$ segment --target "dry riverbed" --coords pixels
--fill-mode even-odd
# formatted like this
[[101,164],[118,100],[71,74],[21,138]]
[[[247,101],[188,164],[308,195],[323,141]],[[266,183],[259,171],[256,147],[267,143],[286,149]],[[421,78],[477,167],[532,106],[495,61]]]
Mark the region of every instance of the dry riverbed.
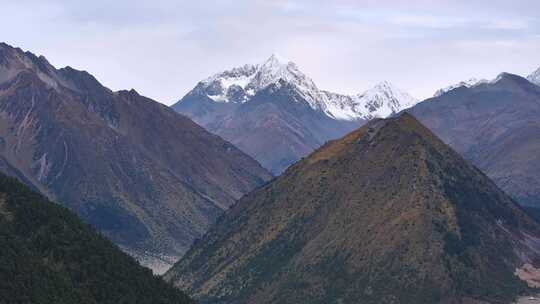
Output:
[[540,304],[540,293],[539,295],[533,296],[522,297],[518,299],[518,301],[514,303],[517,304]]

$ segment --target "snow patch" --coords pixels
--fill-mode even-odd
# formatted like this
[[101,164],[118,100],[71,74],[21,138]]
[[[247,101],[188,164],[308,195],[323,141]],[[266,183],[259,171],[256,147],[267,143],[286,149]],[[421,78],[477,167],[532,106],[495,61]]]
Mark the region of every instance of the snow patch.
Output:
[[151,269],[155,275],[162,275],[168,270],[179,260],[180,256],[176,256],[163,254],[154,253],[147,251],[142,252],[140,251],[131,250],[121,245],[122,250],[137,260],[141,266]]
[[359,107],[363,107],[368,119],[377,118],[384,118],[403,110],[411,107],[418,103],[418,100],[414,98],[407,93],[399,89],[388,82],[383,82],[376,85],[376,86],[357,97],[356,106]]

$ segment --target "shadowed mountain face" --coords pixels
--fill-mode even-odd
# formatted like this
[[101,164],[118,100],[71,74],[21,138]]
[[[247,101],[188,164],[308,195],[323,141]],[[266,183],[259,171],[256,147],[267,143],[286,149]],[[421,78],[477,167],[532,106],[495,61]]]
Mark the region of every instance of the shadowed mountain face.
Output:
[[329,117],[322,112],[314,111],[306,101],[293,86],[283,80],[262,90],[252,97],[250,101],[243,104],[224,104],[200,101],[200,97],[186,97],[184,101],[176,105],[175,109],[181,113],[189,112],[188,107],[202,111],[200,104],[205,104],[212,109],[211,114],[200,122],[209,130],[229,140],[235,145],[256,159],[260,161],[263,166],[270,169],[273,173],[278,174],[301,157],[307,155],[328,140],[339,137],[349,132],[363,122],[356,122],[338,121]]
[[146,255],[161,257],[182,255],[196,237],[200,237],[214,220],[238,198],[271,177],[258,163],[229,143],[207,132],[187,118],[160,104],[131,91],[113,92],[103,86],[90,74],[70,68],[56,69],[43,58],[0,43],[0,170],[17,177],[27,184],[75,211],[83,219],[130,253],[142,258]]
[[406,111],[416,117],[443,140],[487,174],[498,186],[516,199],[522,206],[540,207],[540,88],[523,78],[509,74],[501,74],[495,81],[480,83],[469,88],[462,86],[438,97],[427,100]]
[[86,304],[105,303],[172,303],[180,304],[194,303],[187,296],[153,275],[150,270],[142,267],[134,260],[79,220],[73,213],[62,207],[51,202],[14,179],[0,174],[0,272],[0,303],[56,303],[60,304],[77,303]]
[[525,264],[533,268],[540,249],[540,226],[479,170],[469,164],[411,116],[405,114],[395,118],[373,121],[339,140],[329,142],[309,156],[291,167],[273,182],[245,196],[225,214],[209,232],[165,275],[166,279],[187,290],[204,303],[508,303],[527,286],[514,272]]
[[173,106],[175,110],[190,117],[210,131],[226,139],[259,161],[261,165],[277,175],[283,172],[287,167],[310,153],[328,140],[340,137],[363,124],[365,120],[351,121],[340,121],[331,118],[320,111],[315,111],[293,86],[282,80],[275,84],[270,85],[256,94],[247,103],[217,103],[207,97],[193,92],[184,97],[182,101]]

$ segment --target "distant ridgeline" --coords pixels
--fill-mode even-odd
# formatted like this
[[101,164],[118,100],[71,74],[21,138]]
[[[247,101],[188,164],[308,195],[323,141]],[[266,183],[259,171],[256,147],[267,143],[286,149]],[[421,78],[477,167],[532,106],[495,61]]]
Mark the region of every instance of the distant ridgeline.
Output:
[[122,252],[109,241],[92,230],[67,209],[51,202],[14,179],[0,173],[0,303],[134,303],[193,303],[186,295],[153,275],[150,270],[142,267],[132,258]]
[[526,79],[517,75],[503,73],[493,80],[458,84],[446,89],[440,90],[435,97],[422,102],[407,110],[466,159],[482,170],[487,175],[503,190],[512,196],[521,205],[531,209],[536,213],[540,213],[540,151],[540,82],[540,69]]

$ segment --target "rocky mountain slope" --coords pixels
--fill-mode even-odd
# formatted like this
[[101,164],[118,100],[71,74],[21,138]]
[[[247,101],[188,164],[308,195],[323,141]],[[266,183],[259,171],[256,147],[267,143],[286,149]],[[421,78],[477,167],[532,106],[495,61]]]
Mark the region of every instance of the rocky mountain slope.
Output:
[[0,261],[0,303],[103,303],[172,303],[179,304],[195,303],[184,294],[153,275],[151,271],[142,267],[133,259],[120,251],[117,247],[84,224],[71,212],[60,206],[51,202],[14,179],[0,173]]
[[498,186],[516,199],[521,205],[540,207],[540,88],[520,76],[504,73],[494,80],[468,88],[463,86],[450,91],[438,97],[426,100],[407,111],[416,117],[443,140],[478,167],[496,182]]
[[[263,63],[256,65],[248,65],[219,73],[198,83],[196,87],[172,107],[177,111],[188,116],[208,130],[225,138],[255,158],[265,167],[277,175],[290,165],[328,140],[342,136],[370,119],[387,116],[407,108],[417,103],[416,99],[387,82],[382,82],[364,93],[350,96],[322,90],[292,62],[287,62],[274,55]],[[270,152],[267,147],[275,147]]]
[[84,220],[126,250],[150,264],[157,262],[157,266],[184,253],[194,239],[200,237],[219,215],[241,196],[272,177],[254,160],[224,140],[209,133],[187,118],[156,102],[139,95],[135,90],[114,92],[103,86],[88,73],[68,67],[56,70],[46,59],[0,43],[0,170],[19,179],[74,211]]
[[519,206],[480,171],[468,163],[410,115],[404,114],[398,117],[374,121],[338,140],[329,142],[309,156],[291,167],[273,182],[248,194],[224,214],[213,228],[165,275],[166,279],[187,290],[203,303],[505,303],[510,303],[516,295],[539,282],[534,275],[540,251],[540,224],[529,217]]

